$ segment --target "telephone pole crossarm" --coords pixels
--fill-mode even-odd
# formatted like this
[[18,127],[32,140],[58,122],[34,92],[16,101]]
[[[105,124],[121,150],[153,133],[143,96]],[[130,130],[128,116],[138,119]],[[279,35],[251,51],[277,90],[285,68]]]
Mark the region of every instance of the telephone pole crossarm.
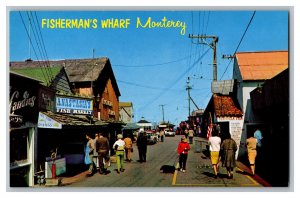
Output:
[[200,44],[205,44],[212,48],[213,50],[213,80],[216,81],[217,81],[217,56],[216,47],[217,47],[216,45],[218,41],[218,37],[213,35],[192,35],[194,34],[190,35],[189,33],[189,38],[193,39],[196,38],[199,40],[199,39],[203,40],[204,39],[212,39],[212,43],[210,44],[206,42],[199,43],[201,42],[198,43]]

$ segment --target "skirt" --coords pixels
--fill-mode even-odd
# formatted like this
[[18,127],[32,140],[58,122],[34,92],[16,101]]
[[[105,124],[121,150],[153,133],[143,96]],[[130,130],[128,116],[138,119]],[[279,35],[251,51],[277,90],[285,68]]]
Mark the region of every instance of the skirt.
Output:
[[219,151],[211,151],[210,154],[211,158],[211,162],[213,165],[218,164],[219,160]]
[[248,152],[248,157],[250,165],[251,164],[255,164],[255,160],[257,153],[256,151],[251,151],[253,152]]

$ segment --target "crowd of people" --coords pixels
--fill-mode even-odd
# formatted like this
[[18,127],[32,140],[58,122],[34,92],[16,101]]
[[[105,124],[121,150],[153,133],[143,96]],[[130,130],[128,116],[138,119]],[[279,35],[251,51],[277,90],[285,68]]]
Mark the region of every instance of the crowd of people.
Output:
[[[213,169],[214,174],[214,178],[218,178],[219,166],[220,161],[223,167],[225,167],[227,171],[227,177],[232,180],[233,176],[233,170],[236,166],[236,157],[237,145],[234,139],[232,139],[230,133],[223,133],[221,138],[220,128],[219,125],[215,125],[212,131],[212,135],[208,138],[208,142],[211,162]],[[248,160],[250,165],[252,175],[255,175],[255,161],[257,154],[257,148],[261,146],[261,142],[262,138],[261,131],[257,129],[255,132],[251,131],[248,131],[247,136],[246,144],[248,156]]]
[[[220,162],[226,169],[228,178],[233,179],[233,171],[236,166],[236,158],[237,144],[231,137],[230,133],[225,133],[221,134],[219,126],[215,125],[212,130],[211,136],[208,139],[210,158],[213,170],[213,174],[214,178],[218,178]],[[88,176],[90,176],[97,172],[97,165],[99,168],[99,174],[107,174],[111,172],[107,169],[110,164],[110,145],[107,137],[104,137],[102,133],[95,134],[95,140],[88,134],[86,135],[87,141],[85,162],[89,165]],[[133,140],[128,136],[123,138],[122,134],[118,134],[115,142],[112,147],[115,152],[117,166],[116,170],[118,174],[125,171],[124,161],[131,162],[131,153],[133,150]],[[188,151],[191,149],[190,146],[193,142],[194,133],[192,129],[187,129],[184,136],[183,136],[178,144],[177,149],[179,164],[178,171],[186,172],[186,166],[188,155]],[[248,158],[251,170],[251,174],[255,175],[255,161],[257,154],[257,150],[261,145],[262,135],[260,130],[248,132],[247,136],[246,145],[248,153]],[[138,162],[145,163],[147,158],[147,132],[139,132],[136,140],[136,144],[138,149],[138,154],[139,158]],[[164,142],[164,134],[159,133],[160,141]]]

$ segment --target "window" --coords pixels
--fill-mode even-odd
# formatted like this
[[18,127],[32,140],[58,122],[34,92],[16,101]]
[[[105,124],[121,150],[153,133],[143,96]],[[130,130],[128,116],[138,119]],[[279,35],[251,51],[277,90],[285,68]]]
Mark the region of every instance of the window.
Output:
[[15,163],[25,161],[23,162],[28,161],[28,146],[29,130],[27,129],[23,129],[19,130],[15,130],[10,132],[10,163]]

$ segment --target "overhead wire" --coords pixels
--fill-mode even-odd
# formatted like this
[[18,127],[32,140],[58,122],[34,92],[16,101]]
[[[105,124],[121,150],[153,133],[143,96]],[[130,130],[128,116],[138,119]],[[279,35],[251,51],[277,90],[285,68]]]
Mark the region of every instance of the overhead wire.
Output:
[[[51,82],[52,78],[51,74],[48,68],[47,63],[45,60],[46,59],[39,43],[40,43],[40,39],[38,35],[38,34],[34,21],[33,22],[28,12],[26,12],[30,27],[33,33],[33,36],[36,43],[37,48],[40,54],[42,64],[44,65],[45,71],[46,74],[49,79],[49,82]],[[34,26],[33,28],[33,24],[34,22]]]
[[[248,29],[250,26],[255,15],[256,11],[254,11],[250,20],[248,23],[248,24],[238,44],[236,49],[235,50],[233,54],[233,58],[234,57],[236,53],[239,48],[239,47],[243,40],[246,33],[247,33]],[[227,72],[228,68],[232,61],[232,59],[230,59],[230,61],[227,66],[225,70],[220,79],[222,79],[226,72]]]
[[[42,48],[44,52],[45,60],[47,63],[48,67],[51,67],[50,61],[49,60],[48,55],[45,44],[43,37],[43,34],[42,34],[40,25],[36,12],[34,12],[35,17],[33,17],[32,12],[30,12],[32,16],[35,20],[38,28],[41,41],[42,45]],[[50,68],[50,73],[53,79],[53,77],[54,77]]]
[[48,77],[45,74],[42,68],[43,68],[36,51],[34,46],[32,42],[32,40],[29,34],[28,29],[27,29],[22,15],[20,11],[19,10],[19,14],[24,27],[28,38],[29,38],[30,45],[31,45],[35,55],[37,59],[38,65],[40,66],[42,73],[42,74],[44,77],[46,81],[46,85],[47,84],[50,82],[48,78],[47,80]]
[[114,67],[127,67],[138,68],[149,67],[153,67],[158,66],[165,65],[173,63],[182,61],[187,59],[191,56],[190,55],[185,57],[172,61],[165,62],[153,64],[139,65],[126,65],[118,64],[114,64]]
[[[194,68],[197,63],[206,55],[209,50],[209,47],[206,52],[199,57],[197,61],[195,61],[189,69],[189,70],[184,72],[174,81],[168,86],[170,87],[167,87],[167,90],[171,89],[174,85],[175,87],[176,82],[177,82],[181,79],[188,73],[190,69]],[[159,98],[168,92],[166,91],[161,92],[159,95],[158,95],[151,101],[147,104],[146,104],[140,108],[140,110],[143,109],[147,106],[148,106],[154,102]]]

